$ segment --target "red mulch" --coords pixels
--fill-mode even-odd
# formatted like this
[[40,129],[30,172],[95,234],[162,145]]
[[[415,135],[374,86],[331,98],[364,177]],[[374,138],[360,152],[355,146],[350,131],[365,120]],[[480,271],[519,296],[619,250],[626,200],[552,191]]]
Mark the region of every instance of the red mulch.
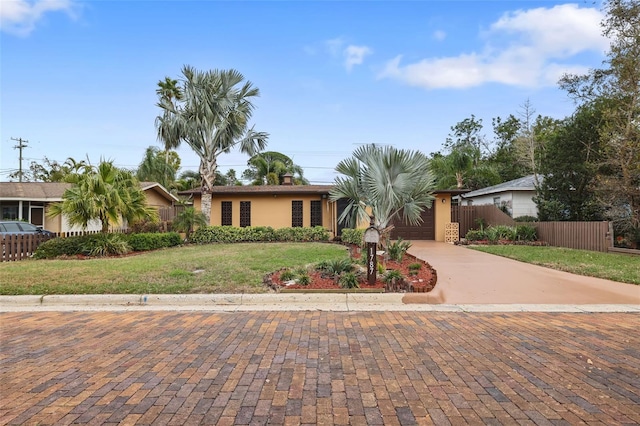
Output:
[[[401,289],[395,291],[418,292],[429,292],[435,287],[437,279],[436,271],[427,263],[408,254],[405,254],[401,263],[389,260],[385,263],[379,255],[378,260],[379,263],[384,263],[387,270],[393,269],[400,271],[405,278],[405,282]],[[323,277],[319,271],[309,271],[310,283],[307,285],[295,284],[287,285],[280,280],[280,275],[282,271],[277,271],[265,277],[265,283],[277,291],[282,289],[311,290],[342,289],[338,282],[332,278],[328,277]],[[377,282],[373,285],[368,284],[365,273],[359,283],[360,289],[386,289],[387,292],[395,290],[387,288],[387,284],[382,281],[383,275],[377,274]],[[409,275],[409,265],[415,263],[419,263],[423,266],[418,270],[416,275]],[[352,258],[356,260],[360,258],[360,254],[357,249],[351,248]]]

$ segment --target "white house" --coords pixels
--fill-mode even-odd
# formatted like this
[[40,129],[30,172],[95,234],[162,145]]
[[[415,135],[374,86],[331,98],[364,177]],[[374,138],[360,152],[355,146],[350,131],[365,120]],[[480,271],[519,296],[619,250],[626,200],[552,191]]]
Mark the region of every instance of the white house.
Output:
[[[469,192],[460,196],[460,205],[485,205],[492,204],[498,207],[506,207],[514,218],[522,216],[532,216],[537,217],[538,212],[537,207],[533,200],[536,193],[534,175],[530,175],[524,177],[492,186]],[[541,181],[542,177],[538,175],[538,179]]]

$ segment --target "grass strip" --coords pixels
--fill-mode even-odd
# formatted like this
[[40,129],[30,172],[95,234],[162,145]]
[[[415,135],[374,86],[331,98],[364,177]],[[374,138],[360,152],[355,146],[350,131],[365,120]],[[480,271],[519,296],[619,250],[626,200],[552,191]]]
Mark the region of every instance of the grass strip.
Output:
[[470,248],[480,251],[528,263],[585,276],[597,277],[614,281],[640,285],[640,256],[615,253],[608,253],[543,246],[495,245],[471,245]]

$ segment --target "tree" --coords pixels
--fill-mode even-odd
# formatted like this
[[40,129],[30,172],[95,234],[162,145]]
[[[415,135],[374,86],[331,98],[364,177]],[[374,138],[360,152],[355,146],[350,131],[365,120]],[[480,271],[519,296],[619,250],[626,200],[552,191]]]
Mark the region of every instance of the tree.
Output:
[[494,142],[494,149],[487,159],[489,163],[493,166],[500,177],[500,182],[507,182],[525,176],[529,174],[529,169],[519,161],[515,146],[515,142],[522,126],[521,122],[518,118],[511,114],[505,119],[498,117],[492,118],[492,125],[495,137]]
[[559,83],[578,104],[602,102],[604,106],[603,115],[604,120],[599,132],[603,145],[603,154],[598,175],[598,199],[620,231],[635,234],[640,241],[640,3],[636,0],[610,0],[605,5],[606,16],[602,23],[603,35],[611,40],[610,48],[602,69],[595,69],[584,75],[565,75]]
[[172,138],[171,134],[167,133],[167,127],[162,124],[168,121],[172,112],[175,112],[175,102],[182,100],[182,91],[178,85],[178,81],[166,76],[164,81],[159,81],[156,93],[159,97],[159,101],[158,106],[163,109],[163,114],[156,118],[157,137],[164,144],[165,158],[165,163],[169,164],[169,151],[179,147],[181,140]]
[[[54,160],[50,160],[45,156],[41,163],[34,161],[30,162],[29,171],[23,174],[23,181],[50,182],[64,182],[68,174],[79,172],[78,171],[88,164],[83,160],[79,162],[70,157],[63,163],[61,164]],[[9,178],[17,178],[17,173],[9,175]]]
[[158,131],[174,143],[181,141],[187,143],[200,159],[200,172],[202,179],[202,210],[206,217],[210,218],[211,202],[211,189],[215,181],[218,156],[236,147],[243,153],[254,155],[266,147],[268,134],[255,131],[249,124],[254,108],[253,99],[259,95],[259,90],[249,82],[244,80],[244,76],[236,70],[214,70],[203,72],[184,65],[181,92],[183,96],[181,100],[177,101],[174,108],[166,104],[158,104],[168,113],[158,124]]
[[601,155],[601,145],[598,133],[603,120],[601,107],[594,105],[586,105],[579,108],[573,116],[564,120],[555,133],[550,136],[541,162],[540,171],[544,178],[534,199],[538,208],[538,218],[543,221],[579,221],[602,220],[602,210],[597,204],[595,186],[598,169],[597,164]]
[[172,225],[174,229],[180,232],[185,232],[187,240],[189,240],[191,234],[196,227],[203,227],[208,225],[207,220],[203,213],[198,211],[193,207],[187,207],[181,212],[177,215]]
[[374,217],[374,225],[383,232],[395,217],[400,217],[406,224],[417,225],[422,221],[421,214],[424,208],[431,208],[433,198],[434,177],[430,169],[429,160],[425,155],[418,151],[399,150],[392,147],[381,147],[374,145],[364,145],[355,150],[352,157],[341,161],[335,170],[342,175],[337,177],[330,193],[330,200],[335,201],[342,199],[348,200],[347,206],[339,218],[340,222],[355,228],[359,222],[369,223],[370,214]]
[[140,186],[138,181],[131,172],[115,167],[112,161],[103,161],[96,167],[86,165],[81,172],[68,175],[66,181],[74,185],[65,191],[62,198],[62,202],[54,203],[50,206],[49,216],[54,217],[63,214],[71,225],[81,226],[84,230],[92,220],[100,220],[102,233],[107,233],[110,227],[122,219],[131,222],[138,220],[157,220],[157,212],[146,204],[146,197]]
[[169,152],[164,152],[155,147],[150,146],[146,149],[144,157],[137,170],[136,175],[138,180],[143,181],[148,181],[157,182],[167,189],[171,189],[172,184],[175,180],[175,176],[180,164],[180,160],[175,151],[171,151],[173,161],[168,162]]
[[242,175],[243,179],[251,181],[252,185],[279,185],[283,183],[285,174],[289,174],[293,175],[293,182],[297,185],[307,185],[310,183],[303,177],[303,169],[299,166],[295,164],[291,158],[281,153],[268,151],[257,154],[253,156],[248,160],[247,164],[249,168],[244,171]]

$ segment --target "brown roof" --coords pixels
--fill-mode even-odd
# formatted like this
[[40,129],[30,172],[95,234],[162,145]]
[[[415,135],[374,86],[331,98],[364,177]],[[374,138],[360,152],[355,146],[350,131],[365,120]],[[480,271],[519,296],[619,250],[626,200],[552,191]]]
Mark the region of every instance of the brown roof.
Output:
[[[333,186],[331,185],[274,185],[252,186],[214,186],[211,191],[212,194],[328,194]],[[184,191],[180,191],[178,195],[186,195],[201,194],[202,190],[200,188]]]
[[[73,184],[61,182],[0,182],[0,199],[21,199],[51,201],[60,201],[66,189],[70,188]],[[168,199],[176,200],[178,199],[163,188],[160,184],[153,182],[140,182],[141,188],[145,191],[149,189],[154,188],[160,192]]]
[[52,182],[0,182],[0,198],[5,199],[19,199],[42,200],[61,200],[65,190],[71,187],[70,183]]

